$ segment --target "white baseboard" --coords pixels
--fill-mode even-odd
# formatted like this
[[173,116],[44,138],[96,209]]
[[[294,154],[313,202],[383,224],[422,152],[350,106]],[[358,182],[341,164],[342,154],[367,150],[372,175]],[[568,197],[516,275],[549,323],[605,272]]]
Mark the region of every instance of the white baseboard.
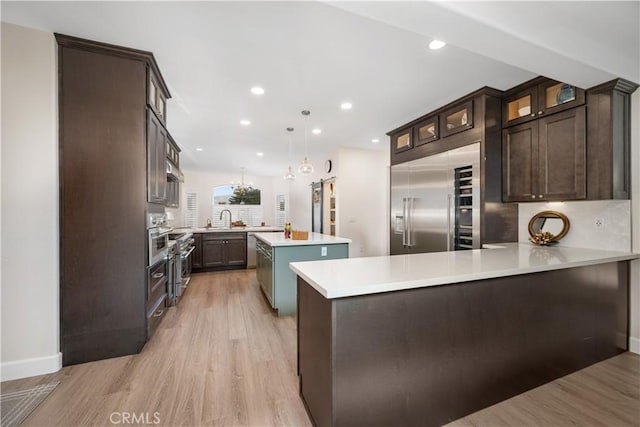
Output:
[[633,337],[629,336],[629,351],[638,354],[640,354],[640,339],[635,337]]
[[62,368],[62,355],[59,351],[59,353],[49,356],[37,358],[26,359],[15,361],[2,363],[0,366],[1,372],[1,381],[5,381],[19,379],[38,375],[42,375],[56,372]]

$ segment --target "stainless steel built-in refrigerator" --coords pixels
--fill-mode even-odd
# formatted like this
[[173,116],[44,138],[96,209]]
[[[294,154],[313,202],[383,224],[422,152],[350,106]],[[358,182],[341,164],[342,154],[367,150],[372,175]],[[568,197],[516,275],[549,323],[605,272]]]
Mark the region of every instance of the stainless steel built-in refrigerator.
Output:
[[480,142],[391,167],[391,205],[390,250],[391,255],[480,248]]

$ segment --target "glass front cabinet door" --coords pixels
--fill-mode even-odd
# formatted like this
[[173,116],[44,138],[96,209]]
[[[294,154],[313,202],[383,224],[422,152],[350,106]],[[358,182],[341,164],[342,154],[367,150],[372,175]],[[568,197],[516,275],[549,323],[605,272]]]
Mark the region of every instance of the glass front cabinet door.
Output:
[[395,153],[397,153],[411,149],[413,147],[412,134],[411,128],[398,132],[392,135],[392,145]]
[[433,116],[429,117],[414,126],[414,136],[415,146],[417,146],[438,140],[439,136],[438,115]]
[[583,90],[572,85],[552,80],[539,84],[538,91],[538,98],[539,102],[537,116],[552,114],[561,111],[581,105],[585,103],[585,94]]
[[516,93],[505,98],[504,102],[503,121],[503,125],[513,125],[527,121],[536,117],[537,101],[538,92],[537,87],[530,87],[522,91]]
[[441,136],[446,137],[453,134],[467,130],[473,127],[473,101],[471,100],[450,109],[440,115],[441,120]]
[[581,105],[585,102],[584,90],[568,84],[545,78],[544,79],[535,81],[513,89],[507,93],[503,99],[503,127],[511,126]]

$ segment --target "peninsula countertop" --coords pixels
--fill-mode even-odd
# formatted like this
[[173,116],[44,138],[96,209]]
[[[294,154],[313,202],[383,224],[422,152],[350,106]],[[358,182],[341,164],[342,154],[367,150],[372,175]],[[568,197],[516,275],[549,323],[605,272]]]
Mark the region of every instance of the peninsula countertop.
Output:
[[307,240],[303,240],[285,239],[284,233],[256,233],[255,237],[273,247],[282,246],[322,245],[341,244],[352,243],[351,239],[327,235],[319,233],[309,232]]
[[488,249],[388,256],[368,257],[321,261],[299,262],[291,263],[290,268],[326,298],[330,299],[457,283],[478,280],[584,266],[637,259],[640,255],[629,252],[624,252],[564,247],[543,247],[525,243],[504,243]]

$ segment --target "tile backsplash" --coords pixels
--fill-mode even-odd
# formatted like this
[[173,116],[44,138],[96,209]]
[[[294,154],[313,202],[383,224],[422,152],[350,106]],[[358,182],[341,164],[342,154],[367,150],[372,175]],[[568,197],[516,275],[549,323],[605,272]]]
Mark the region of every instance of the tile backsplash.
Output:
[[[519,218],[518,233],[520,242],[527,242],[529,237],[528,230],[528,223],[532,216],[541,211],[548,210],[555,210],[563,213],[570,219],[570,232],[557,244],[561,246],[626,251],[631,251],[631,205],[629,200],[608,200],[604,201],[584,201],[533,203],[519,203]],[[598,227],[595,223],[599,220],[602,225]]]

